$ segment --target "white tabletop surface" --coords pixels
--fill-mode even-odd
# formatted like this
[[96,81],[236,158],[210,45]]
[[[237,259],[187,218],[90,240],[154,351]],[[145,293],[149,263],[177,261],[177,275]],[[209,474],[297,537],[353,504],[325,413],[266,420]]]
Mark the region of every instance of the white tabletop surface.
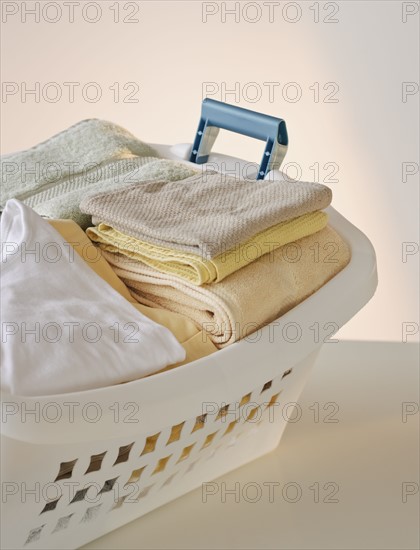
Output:
[[[278,448],[273,452],[219,479],[220,491],[203,502],[202,490],[198,489],[87,545],[85,549],[302,549],[419,549],[420,514],[419,507],[419,412],[419,349],[416,344],[341,341],[324,345],[307,385],[299,401],[302,414],[300,421],[288,425]],[[234,495],[222,495],[222,487],[232,489],[238,481],[241,488],[252,481],[252,488],[236,502]],[[257,490],[255,483],[260,485],[261,499],[251,503]],[[273,483],[271,496],[268,483]]]

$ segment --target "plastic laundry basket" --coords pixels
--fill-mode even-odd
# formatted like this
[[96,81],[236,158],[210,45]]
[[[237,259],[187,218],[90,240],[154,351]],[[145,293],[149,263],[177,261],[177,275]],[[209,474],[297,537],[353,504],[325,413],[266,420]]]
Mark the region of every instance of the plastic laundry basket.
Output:
[[[197,487],[274,449],[278,444],[291,412],[289,406],[297,401],[321,345],[366,304],[373,294],[377,283],[375,253],[368,239],[330,206],[328,210],[331,225],[350,246],[352,255],[349,265],[314,294],[277,320],[249,337],[198,361],[147,378],[121,385],[78,393],[44,397],[21,399],[2,394],[2,547],[9,549],[76,548],[180,496]],[[191,159],[191,146],[155,146],[165,158]],[[238,159],[210,154],[204,159],[214,167],[223,159],[227,170],[247,164]]]

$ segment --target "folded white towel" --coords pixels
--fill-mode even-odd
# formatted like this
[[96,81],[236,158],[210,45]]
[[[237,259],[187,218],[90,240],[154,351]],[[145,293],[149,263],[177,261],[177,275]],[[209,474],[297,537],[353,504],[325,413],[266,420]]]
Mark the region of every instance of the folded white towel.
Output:
[[38,396],[92,389],[134,380],[153,373],[167,366],[185,360],[185,351],[169,330],[144,316],[91,269],[56,230],[30,208],[17,200],[9,200],[1,218],[1,259],[2,267],[1,290],[2,345],[1,382],[2,389],[13,394]]

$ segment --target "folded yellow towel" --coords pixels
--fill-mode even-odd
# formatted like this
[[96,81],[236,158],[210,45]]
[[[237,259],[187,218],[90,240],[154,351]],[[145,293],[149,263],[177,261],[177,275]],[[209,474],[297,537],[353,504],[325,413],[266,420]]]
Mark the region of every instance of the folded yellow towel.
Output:
[[282,246],[319,231],[327,225],[328,218],[326,212],[316,211],[285,222],[280,223],[259,233],[247,241],[211,259],[206,259],[195,254],[142,241],[122,233],[108,225],[103,223],[87,229],[87,234],[91,240],[99,244],[100,248],[108,252],[122,254],[134,260],[140,261],[164,273],[176,276],[195,285],[201,285],[220,281],[264,255]]
[[244,337],[277,318],[301,302],[323,285],[346,266],[350,259],[350,248],[333,229],[328,226],[319,232],[277,249],[270,254],[266,254],[233,274],[220,283],[198,286],[170,274],[164,274],[143,263],[119,254],[103,251],[104,256],[129,288],[135,298],[143,304],[153,307],[159,307],[185,315],[195,322],[199,328],[204,330],[213,343],[220,348],[228,345]]
[[146,316],[169,329],[186,351],[186,358],[182,363],[166,367],[164,370],[190,362],[215,352],[217,349],[211,341],[207,339],[191,320],[181,314],[154,307],[150,307],[141,304],[135,300],[126,286],[118,277],[101,253],[88,238],[82,229],[73,220],[48,220],[50,223],[98,275],[125,298],[139,311]]

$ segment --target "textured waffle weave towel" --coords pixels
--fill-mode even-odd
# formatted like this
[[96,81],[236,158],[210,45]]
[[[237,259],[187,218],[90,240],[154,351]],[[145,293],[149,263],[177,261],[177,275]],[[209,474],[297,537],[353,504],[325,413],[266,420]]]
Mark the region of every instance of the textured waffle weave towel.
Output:
[[317,211],[276,225],[258,234],[246,242],[212,259],[207,260],[195,254],[159,246],[130,237],[104,224],[87,229],[87,234],[91,240],[99,244],[100,248],[109,252],[119,253],[135,260],[141,261],[154,268],[164,273],[175,275],[192,283],[198,285],[221,281],[231,274],[265,254],[281,246],[317,232],[326,226],[328,217],[326,213]]
[[321,231],[270,252],[236,272],[220,283],[198,286],[172,275],[164,274],[142,263],[118,254],[103,252],[105,257],[139,302],[145,305],[164,308],[187,316],[206,332],[214,344],[221,348],[238,340],[279,317],[312,294],[346,266],[350,259],[350,248],[333,229],[328,226]]
[[81,122],[37,145],[24,151],[1,156],[1,207],[3,208],[8,199],[17,198],[45,217],[72,219],[84,228],[92,224],[90,217],[80,212],[79,205],[83,197],[100,192],[114,190],[141,180],[165,177],[169,179],[184,178],[192,175],[196,171],[178,163],[155,159],[159,156],[151,147],[139,140],[123,128],[110,122],[90,118]]
[[213,258],[247,241],[257,234],[277,224],[327,207],[331,201],[331,190],[322,184],[281,180],[269,180],[255,181],[243,180],[213,172],[204,172],[179,181],[154,181],[131,185],[117,191],[102,193],[84,199],[80,206],[82,211],[93,216],[94,223],[103,222],[120,232],[142,241],[195,254],[207,259]]

